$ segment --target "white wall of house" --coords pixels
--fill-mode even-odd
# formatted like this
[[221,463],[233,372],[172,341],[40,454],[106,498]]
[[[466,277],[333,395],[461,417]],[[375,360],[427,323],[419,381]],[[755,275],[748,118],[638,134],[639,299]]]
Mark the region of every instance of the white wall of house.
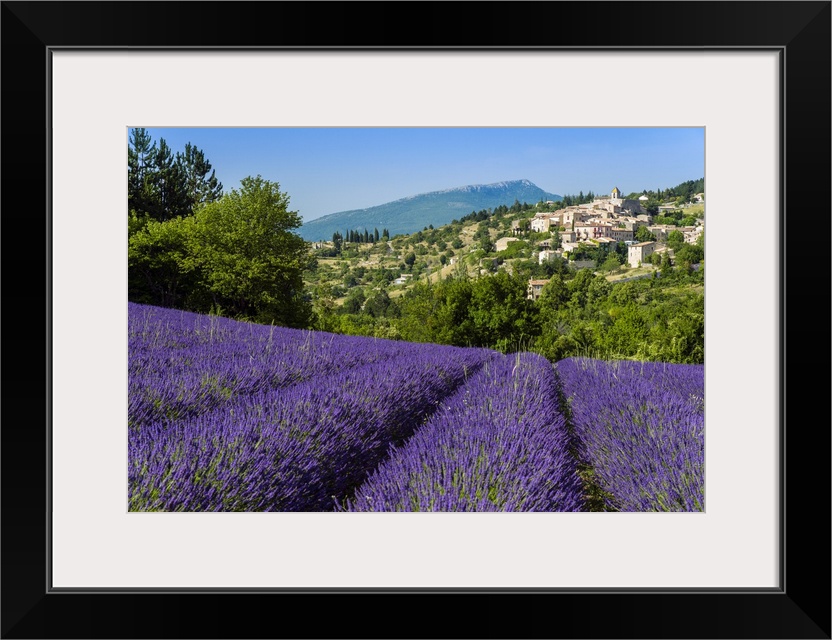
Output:
[[546,218],[541,217],[532,219],[531,223],[531,227],[532,231],[537,232],[544,232],[549,231],[550,223],[550,218],[546,217]]

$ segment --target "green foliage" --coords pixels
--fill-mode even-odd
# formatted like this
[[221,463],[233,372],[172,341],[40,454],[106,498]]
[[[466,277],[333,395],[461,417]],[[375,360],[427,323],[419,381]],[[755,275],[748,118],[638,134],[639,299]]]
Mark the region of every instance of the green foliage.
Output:
[[678,266],[683,266],[687,269],[692,265],[701,262],[704,258],[704,252],[702,248],[693,244],[685,244],[675,251],[675,258]]
[[137,230],[130,236],[128,246],[129,299],[169,307],[205,312],[216,306],[224,308],[232,317],[299,327],[307,327],[311,320],[311,304],[304,294],[302,272],[313,264],[306,242],[290,231],[300,225],[299,214],[288,210],[289,196],[279,191],[279,185],[257,176],[243,179],[242,188],[200,207],[193,216],[175,218],[163,222],[148,220],[143,227],[138,227],[139,216],[135,216]]
[[371,295],[367,300],[364,306],[364,311],[368,314],[376,318],[393,317],[398,316],[398,308],[393,302],[386,291],[382,290]]
[[658,216],[654,218],[653,223],[657,225],[661,225],[678,226],[679,218],[678,219],[672,215],[666,215],[662,216]]
[[473,343],[477,346],[490,346],[505,351],[517,350],[523,338],[537,334],[537,321],[533,302],[526,298],[527,281],[500,270],[496,275],[478,279],[473,284],[468,316],[473,324]]
[[272,321],[289,326],[306,326],[311,318],[311,308],[303,294],[302,274],[310,259],[307,243],[292,231],[302,225],[299,213],[288,210],[289,196],[279,190],[279,184],[258,176],[243,178],[240,191],[235,190],[215,202],[205,204],[195,213],[191,249],[194,262],[202,272],[203,283],[214,298],[238,317]]
[[214,202],[222,196],[222,185],[217,179],[210,163],[204,156],[204,152],[190,143],[186,143],[184,153],[177,156],[177,161],[181,168],[185,189],[186,197],[191,209],[204,202]]
[[135,212],[141,216],[145,216],[150,207],[151,191],[150,183],[156,152],[156,144],[152,142],[150,134],[143,128],[133,128],[130,132],[128,151],[128,208],[131,212]]
[[649,215],[654,216],[658,214],[662,201],[655,197],[649,197],[647,201],[643,205],[644,208]]
[[365,292],[360,288],[355,288],[350,290],[341,308],[344,313],[355,314],[360,313],[366,300]]
[[650,232],[646,226],[641,225],[635,230],[634,238],[636,242],[652,242],[657,240],[654,234]]
[[676,230],[669,232],[667,239],[667,245],[675,251],[677,251],[685,244],[684,235],[680,230]]
[[672,266],[671,261],[669,254],[666,251],[662,256],[660,268],[662,277],[666,278],[670,275]]
[[[128,298],[133,301],[173,308],[180,308],[196,302],[199,298],[198,285],[199,275],[191,258],[189,245],[193,227],[193,219],[177,218],[166,222],[145,219],[143,225],[130,235],[128,243]],[[138,226],[138,216],[131,216],[135,220]]]
[[397,324],[403,339],[420,342],[432,342],[462,346],[490,346],[507,350],[537,332],[534,304],[525,297],[526,280],[501,271],[494,275],[473,280],[461,278],[450,278],[435,284],[418,283],[401,298],[401,317]]
[[191,215],[199,204],[216,201],[222,194],[222,188],[202,151],[190,143],[186,144],[184,152],[174,153],[163,138],[154,143],[145,128],[135,128],[130,131],[128,150],[128,209],[141,217],[162,221]]
[[502,251],[497,252],[497,256],[504,259],[513,259],[523,257],[528,257],[530,246],[527,242],[520,240],[515,240],[515,241],[507,243],[506,249]]
[[620,256],[616,253],[610,253],[604,260],[600,266],[600,270],[606,273],[612,273],[617,272],[620,267],[622,263]]
[[556,311],[563,307],[569,299],[570,295],[569,289],[560,274],[555,274],[550,278],[548,283],[543,287],[540,297],[537,302],[540,313],[544,315],[548,313]]

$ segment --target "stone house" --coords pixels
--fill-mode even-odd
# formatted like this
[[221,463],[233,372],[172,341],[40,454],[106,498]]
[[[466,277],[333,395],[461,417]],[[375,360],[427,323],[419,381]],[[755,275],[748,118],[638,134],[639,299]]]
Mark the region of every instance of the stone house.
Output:
[[597,223],[583,224],[576,224],[574,228],[577,239],[596,239],[602,237],[610,237],[609,234],[613,225]]
[[628,264],[634,268],[644,263],[649,256],[655,251],[656,243],[654,242],[643,242],[639,243],[633,244],[628,247]]
[[550,228],[551,216],[545,215],[540,216],[535,216],[531,221],[531,230],[534,232],[548,232]]
[[562,252],[558,250],[541,250],[538,255],[538,260],[539,264],[543,264],[546,262],[551,262],[557,259],[562,257]]
[[527,289],[527,298],[533,300],[537,300],[540,296],[543,288],[549,281],[548,279],[542,280],[535,280],[533,279],[529,281]]
[[619,228],[613,227],[609,232],[609,237],[614,240],[623,242],[630,241],[634,240],[634,233],[633,229]]

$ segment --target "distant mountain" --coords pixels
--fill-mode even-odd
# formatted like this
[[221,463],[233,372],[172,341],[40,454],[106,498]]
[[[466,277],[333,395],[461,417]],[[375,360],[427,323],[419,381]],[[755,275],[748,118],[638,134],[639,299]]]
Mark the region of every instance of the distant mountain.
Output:
[[542,200],[558,201],[562,199],[560,195],[549,193],[541,189],[528,180],[523,179],[480,185],[471,185],[416,195],[391,202],[363,209],[344,211],[331,214],[303,223],[298,232],[307,241],[330,240],[334,232],[366,229],[371,232],[377,227],[380,233],[385,227],[392,236],[402,233],[413,233],[431,225],[435,227],[441,226],[472,212],[504,205],[510,206],[516,201],[533,205]]

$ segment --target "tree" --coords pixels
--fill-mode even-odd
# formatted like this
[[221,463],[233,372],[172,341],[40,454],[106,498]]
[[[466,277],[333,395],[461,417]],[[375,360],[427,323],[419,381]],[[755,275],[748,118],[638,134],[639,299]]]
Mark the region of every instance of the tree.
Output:
[[657,195],[656,197],[652,197],[648,199],[644,205],[644,209],[649,215],[656,216],[659,211],[659,206],[662,204],[661,197]]
[[562,242],[560,233],[558,229],[556,229],[551,233],[553,233],[552,248],[555,249],[560,247]]
[[135,211],[140,215],[145,215],[148,210],[148,203],[150,199],[150,187],[148,183],[156,153],[156,146],[147,130],[143,128],[135,128],[130,131],[128,151],[128,209]]
[[317,330],[322,331],[333,332],[338,329],[339,324],[336,314],[335,298],[338,297],[339,292],[329,285],[324,284],[317,287],[314,293],[313,304],[313,309],[315,318],[313,326]]
[[181,173],[185,195],[192,211],[201,203],[217,201],[222,195],[222,185],[217,179],[210,163],[205,157],[204,152],[188,142],[185,147],[184,153],[177,154],[176,160]]
[[416,260],[416,256],[414,252],[410,252],[405,256],[404,261],[407,266],[408,269],[412,270],[412,268]]
[[672,267],[671,260],[668,252],[663,252],[662,259],[660,269],[662,277],[667,277],[670,275]]
[[365,292],[360,288],[354,288],[349,293],[345,300],[342,308],[344,312],[354,314],[360,313],[366,300]]
[[510,276],[503,270],[494,275],[481,278],[473,282],[470,303],[467,309],[467,314],[473,324],[472,335],[472,345],[483,346],[499,349],[505,352],[519,349],[523,340],[539,333],[538,319],[534,303],[526,297],[527,280],[517,276]]
[[667,241],[667,245],[676,251],[682,247],[685,243],[684,234],[678,230],[674,230],[668,234]]
[[591,269],[585,268],[579,270],[573,279],[569,282],[568,286],[570,297],[570,305],[574,308],[581,308],[586,305],[588,290],[591,283],[595,278]]
[[191,215],[193,208],[186,192],[183,170],[180,164],[176,162],[171,149],[164,139],[160,138],[159,145],[152,164],[152,170],[146,178],[146,183],[149,188],[149,199],[146,204],[147,212],[151,218],[161,221],[168,220],[178,217]]
[[130,211],[135,213],[137,218],[145,222],[149,219],[161,221],[192,215],[199,203],[216,201],[222,194],[222,186],[217,180],[203,152],[190,143],[186,144],[185,152],[174,154],[164,139],[159,139],[158,148],[145,128],[135,128],[130,131],[128,151],[128,206]]
[[634,239],[639,242],[652,242],[656,240],[655,235],[649,231],[647,227],[643,225],[637,227],[634,235]]
[[151,220],[140,230],[130,236],[128,244],[128,300],[172,308],[183,308],[198,304],[200,293],[199,275],[190,256],[189,247],[194,219],[177,218],[166,222]]
[[693,244],[685,244],[676,251],[674,256],[678,264],[684,264],[689,267],[694,264],[701,262],[704,256],[704,253],[702,248]]
[[602,262],[599,267],[600,270],[606,272],[614,272],[619,269],[621,263],[619,257],[617,253],[610,253]]
[[437,317],[437,311],[441,303],[435,292],[442,285],[434,285],[428,282],[416,282],[400,299],[401,318],[397,323],[399,331],[405,340],[413,342],[440,342],[438,335],[437,325],[443,324]]
[[280,191],[279,183],[266,180],[259,176],[243,178],[240,190],[233,190],[216,201],[203,204],[195,214],[191,251],[194,263],[202,272],[204,285],[217,303],[239,317],[265,322],[272,321],[287,326],[306,327],[311,319],[311,306],[304,296],[302,274],[312,258],[306,242],[292,231],[303,223],[298,213],[288,209],[290,196]]
[[553,311],[562,307],[569,299],[569,291],[560,274],[555,274],[550,278],[548,283],[544,286],[538,299],[537,303],[541,311]]
[[[587,302],[590,304],[595,304],[605,300],[609,297],[614,287],[604,278],[595,277],[589,284],[587,291]],[[610,257],[615,257],[611,255]]]
[[364,306],[364,311],[375,318],[387,317],[389,315],[396,315],[397,308],[386,291],[383,290],[376,293],[367,300]]

